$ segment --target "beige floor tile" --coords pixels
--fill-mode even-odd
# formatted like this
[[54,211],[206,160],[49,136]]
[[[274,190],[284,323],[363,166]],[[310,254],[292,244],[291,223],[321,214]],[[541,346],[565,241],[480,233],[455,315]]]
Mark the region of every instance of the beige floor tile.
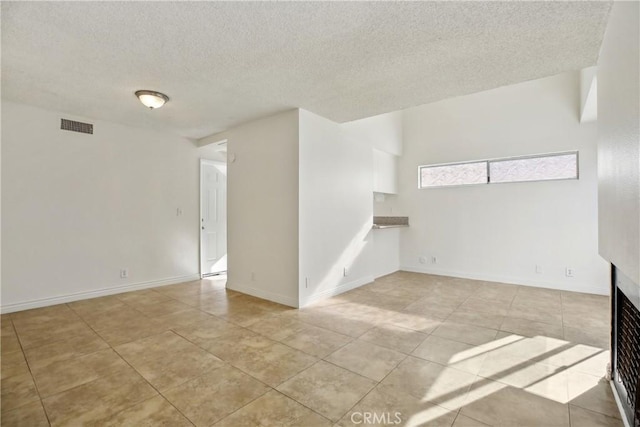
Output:
[[171,427],[189,427],[193,424],[181,414],[166,400],[160,396],[156,396],[135,405],[118,413],[114,414],[101,422],[101,426],[125,426],[148,427],[164,426]]
[[620,418],[620,414],[609,382],[603,378],[573,371],[568,371],[569,388],[569,400],[570,404],[576,406],[616,418]]
[[141,316],[131,320],[125,324],[104,329],[96,329],[96,331],[109,345],[114,346],[130,342],[150,336],[158,334],[167,330],[167,327],[159,322],[145,316]]
[[564,340],[577,344],[583,344],[604,349],[608,349],[610,345],[610,328],[591,328],[587,329],[564,326]]
[[502,302],[509,305],[515,297],[519,287],[515,285],[499,283],[485,282],[472,294],[474,298],[477,298]]
[[134,308],[122,303],[122,305],[108,309],[85,313],[82,317],[90,327],[96,330],[100,330],[122,328],[126,328],[128,324],[138,321],[141,319],[148,319],[148,317],[143,315],[143,314]]
[[39,400],[8,412],[2,412],[1,420],[3,427],[48,427],[49,423],[41,403]]
[[321,361],[302,372],[278,387],[279,391],[335,422],[338,420],[375,386],[376,382],[326,362]]
[[423,315],[413,313],[401,312],[390,313],[385,326],[391,324],[402,328],[409,329],[426,334],[430,333],[441,324],[442,320]]
[[519,292],[512,302],[511,309],[517,309],[521,308],[526,309],[534,309],[547,310],[555,312],[562,312],[562,303],[559,293],[554,297],[542,296],[546,294],[536,294],[531,292],[523,294]]
[[520,389],[497,382],[485,379],[478,379],[473,385],[469,393],[467,402],[460,412],[464,416],[474,419],[489,425],[499,426],[538,427],[542,426],[549,427],[569,427],[569,416],[568,405],[544,398]]
[[621,419],[608,416],[573,405],[569,405],[571,422],[571,427],[623,427],[624,425]]
[[479,372],[486,356],[487,351],[481,346],[476,346],[431,335],[424,342],[413,351],[412,355],[427,360],[470,373],[475,375]]
[[376,381],[380,381],[404,359],[406,355],[390,349],[382,347],[360,340],[356,340],[339,349],[335,352],[325,358],[325,360],[348,370]]
[[72,302],[67,304],[72,310],[82,317],[95,315],[102,312],[120,309],[125,309],[128,307],[115,295],[108,296]]
[[276,342],[273,342],[266,347],[256,348],[249,346],[244,347],[228,360],[229,363],[268,385],[275,387],[315,363],[318,359],[301,351],[292,348]]
[[510,304],[500,301],[487,300],[473,297],[470,297],[460,305],[459,309],[461,309],[478,312],[502,316],[506,316],[509,310]]
[[409,356],[383,380],[381,384],[411,395],[418,399],[428,401],[451,410],[458,410],[464,402],[470,387],[476,377],[475,375],[425,360]]
[[446,321],[442,323],[439,327],[435,329],[432,335],[474,345],[481,345],[493,341],[497,334],[497,330],[470,325]]
[[289,316],[285,316],[277,314],[250,324],[246,328],[267,337],[273,340],[280,341],[295,333],[300,332],[309,327],[309,325]]
[[190,282],[182,283],[154,288],[154,290],[172,298],[179,298],[183,296],[194,295],[200,295],[224,290],[226,286],[226,280],[214,280],[204,279]]
[[156,391],[130,367],[128,371],[104,377],[49,397],[43,400],[44,407],[52,426],[71,425],[101,425],[114,414],[133,406],[156,395]]
[[455,421],[452,426],[453,427],[484,427],[489,425],[473,419],[459,413],[455,420]]
[[377,345],[383,347],[401,352],[406,354],[410,353],[428,337],[428,335],[417,331],[387,324],[373,328],[359,338],[360,339]]
[[552,289],[524,286],[520,286],[516,295],[516,298],[518,298],[543,302],[547,302],[552,304],[556,303],[561,302],[561,291]]
[[546,360],[567,350],[572,348],[572,344],[562,340],[543,336],[525,337],[508,332],[500,331],[495,341],[490,344],[491,348],[488,353],[488,358],[497,359],[503,358],[507,360],[516,359],[523,363],[527,363],[531,362],[538,363],[545,363]]
[[116,347],[115,350],[151,384],[157,389],[162,391],[180,384],[203,374],[212,369],[223,366],[223,362],[219,359],[173,332],[168,331],[161,334],[152,336]]
[[92,381],[98,378],[119,373],[130,369],[126,362],[117,354],[111,349],[106,349],[97,352],[71,359],[62,360],[42,367],[31,369],[40,394],[44,398]]
[[330,427],[332,424],[329,420],[314,412],[295,401],[274,390],[272,390],[214,425],[217,427],[266,427],[271,426],[292,427],[296,426],[301,427]]
[[3,354],[21,350],[20,343],[14,329],[12,322],[9,320],[3,322],[0,329],[1,333],[0,340],[0,345],[1,353]]
[[175,300],[170,300],[152,304],[137,304],[136,309],[145,315],[150,317],[154,317],[165,316],[178,313],[192,308],[191,306]]
[[457,411],[452,411],[430,403],[389,387],[379,385],[370,392],[339,421],[338,426],[343,427],[350,427],[359,425],[374,426],[381,426],[398,425],[416,427],[420,426],[449,427],[455,419]]
[[505,316],[474,311],[466,308],[460,308],[450,315],[446,320],[452,322],[473,325],[493,329],[499,329],[504,320]]
[[588,306],[574,307],[571,306],[567,307],[563,306],[563,321],[565,325],[578,328],[608,328],[610,324],[611,318],[610,310],[604,310]]
[[230,361],[242,356],[243,352],[248,351],[258,351],[270,347],[276,342],[246,329],[239,328],[222,334],[215,338],[203,342],[199,345],[218,357],[223,360]]
[[346,313],[337,311],[347,304],[339,304],[337,305],[320,308],[302,309],[295,313],[297,319],[309,324],[335,332],[339,334],[357,338],[376,325],[369,322],[352,318]]
[[206,324],[207,322],[217,320],[213,315],[201,311],[190,307],[189,309],[166,315],[155,317],[153,320],[164,328],[171,329],[175,329],[199,325],[200,324]]
[[209,426],[232,413],[269,391],[270,388],[237,369],[229,366],[216,369],[202,376],[182,384],[163,393],[165,397],[169,401],[196,426]]
[[534,321],[521,318],[506,316],[500,328],[500,330],[511,332],[524,336],[531,337],[539,335],[561,339],[564,339],[564,333],[561,324],[553,324]]
[[152,289],[144,289],[136,291],[124,293],[116,295],[118,299],[126,304],[135,308],[146,305],[151,305],[170,300],[170,298]]
[[548,399],[561,403],[568,403],[568,380],[567,373],[562,368],[540,363],[534,363],[530,361],[524,361],[521,359],[511,359],[507,357],[494,357],[492,355],[486,358],[478,374],[481,377],[488,378]]
[[65,323],[77,321],[78,317],[75,312],[65,305],[61,304],[52,306],[16,312],[11,314],[12,321],[16,329],[28,329],[33,326],[38,327],[46,323]]
[[1,408],[2,414],[8,411],[39,401],[39,396],[30,373],[26,373],[21,375],[9,377],[5,379],[2,379],[0,387],[1,389]]
[[1,379],[3,380],[10,377],[29,373],[30,371],[22,351],[18,350],[10,353],[3,353],[0,359],[0,365]]
[[403,311],[410,313],[424,316],[439,320],[444,320],[456,310],[464,301],[466,297],[455,298],[455,297],[448,298],[437,295],[430,295],[432,296],[422,298],[406,306]]
[[569,344],[560,351],[551,353],[545,357],[535,359],[539,362],[566,368],[571,371],[576,371],[599,377],[603,377],[606,373],[607,369],[607,365],[610,361],[610,355],[609,351],[590,346],[579,344],[567,343]]
[[199,346],[206,349],[217,338],[230,336],[250,332],[238,326],[212,316],[211,318],[193,325],[173,328],[173,331]]
[[25,350],[25,354],[30,366],[34,369],[39,369],[47,366],[53,363],[63,361],[109,348],[108,344],[96,334],[94,332],[72,337],[41,346]]
[[541,307],[537,306],[527,306],[522,305],[518,306],[511,306],[506,316],[520,318],[529,320],[557,325],[562,325],[563,316],[560,308],[545,306]]
[[309,325],[306,329],[295,333],[282,340],[284,344],[319,358],[325,357],[341,347],[352,341],[351,337],[319,327]]
[[79,318],[77,320],[64,323],[50,322],[43,322],[36,327],[32,327],[25,329],[17,329],[17,334],[23,349],[27,349],[45,345],[75,336],[88,336],[94,332]]

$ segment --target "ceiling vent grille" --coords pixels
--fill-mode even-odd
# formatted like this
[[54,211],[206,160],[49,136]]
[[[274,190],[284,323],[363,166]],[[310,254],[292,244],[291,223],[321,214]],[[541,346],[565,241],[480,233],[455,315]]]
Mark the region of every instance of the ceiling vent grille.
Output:
[[93,124],[86,123],[74,121],[66,119],[61,119],[61,129],[64,130],[83,133],[89,134],[93,134]]

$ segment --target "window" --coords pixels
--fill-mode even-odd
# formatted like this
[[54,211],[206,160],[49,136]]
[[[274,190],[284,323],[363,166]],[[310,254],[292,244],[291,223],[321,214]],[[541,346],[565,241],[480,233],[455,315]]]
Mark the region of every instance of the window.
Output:
[[466,163],[424,167],[421,170],[421,182],[423,187],[433,187],[459,185],[481,184],[487,182],[487,166],[486,162],[478,162],[474,163]]
[[482,184],[573,179],[578,179],[578,152],[573,152],[535,155],[531,156],[485,160],[473,162],[427,165],[419,167],[419,188],[426,188]]

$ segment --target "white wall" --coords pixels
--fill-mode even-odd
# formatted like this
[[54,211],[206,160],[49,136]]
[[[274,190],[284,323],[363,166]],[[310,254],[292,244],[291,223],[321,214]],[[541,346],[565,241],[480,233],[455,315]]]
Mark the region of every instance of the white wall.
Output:
[[298,301],[298,110],[292,110],[247,123],[206,139],[213,141],[228,139],[228,284],[228,288],[295,307]]
[[[406,270],[598,293],[608,293],[608,266],[597,254],[597,222],[596,123],[579,124],[580,99],[578,73],[573,72],[443,101],[406,110],[404,117],[404,145],[399,167],[400,178],[399,210],[410,216],[410,226],[403,235],[401,246],[401,268]],[[423,164],[451,162],[562,151],[580,150],[580,180],[503,184],[421,190],[417,190],[417,167]],[[419,264],[419,256],[437,256],[437,264]],[[575,268],[575,278],[565,277],[565,267]],[[543,274],[535,274],[535,264],[542,265]]]
[[371,239],[373,246],[372,262],[371,267],[373,276],[376,278],[393,273],[399,270],[400,262],[400,244],[402,231],[407,229],[393,228],[386,229],[377,229],[372,231]]
[[[174,282],[196,278],[199,272],[199,157],[217,159],[216,155],[184,138],[35,108],[2,101],[2,311],[11,311]],[[59,130],[61,117],[94,123],[94,135],[88,135]],[[129,269],[129,279],[120,279],[121,268]],[[179,207],[183,212],[181,216],[176,215]]]
[[[372,179],[373,158],[371,146],[362,140],[348,139],[341,125],[304,110],[300,110],[299,189],[300,306],[372,281],[371,256],[371,233],[373,204]],[[342,273],[347,268],[347,277]]]
[[403,120],[403,115],[402,111],[396,111],[340,124],[343,130],[347,139],[365,142],[375,149],[397,156],[402,155],[403,128],[402,124]]
[[600,254],[619,268],[636,284],[640,284],[640,111],[639,28],[640,2],[615,2],[611,11],[598,63],[598,116],[599,134],[598,138],[599,210],[599,246]]

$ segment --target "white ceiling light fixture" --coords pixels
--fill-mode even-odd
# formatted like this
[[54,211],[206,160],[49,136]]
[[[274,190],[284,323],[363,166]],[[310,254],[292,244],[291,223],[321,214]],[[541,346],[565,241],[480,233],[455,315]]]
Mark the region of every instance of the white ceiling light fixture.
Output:
[[162,107],[165,103],[169,101],[169,97],[162,93],[154,91],[148,90],[139,90],[134,93],[138,98],[142,104],[151,109],[156,109]]

